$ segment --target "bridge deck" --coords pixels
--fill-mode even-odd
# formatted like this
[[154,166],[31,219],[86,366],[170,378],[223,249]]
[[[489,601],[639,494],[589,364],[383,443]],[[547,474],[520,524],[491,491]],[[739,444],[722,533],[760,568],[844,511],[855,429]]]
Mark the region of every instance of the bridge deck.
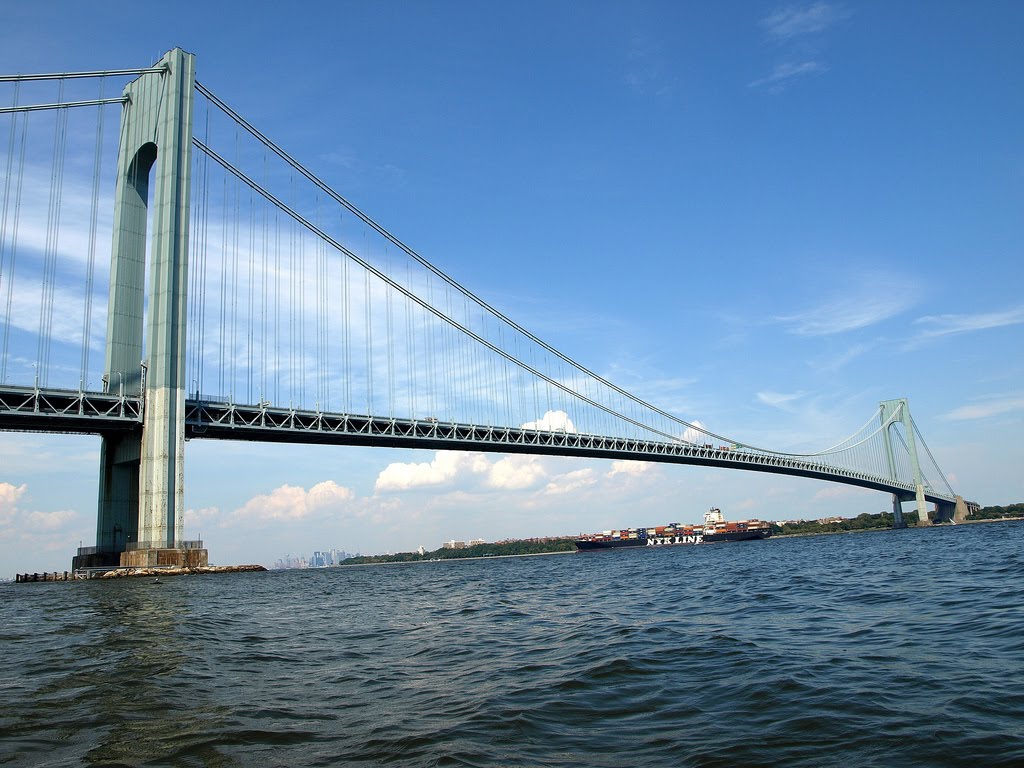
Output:
[[[638,460],[750,470],[833,481],[897,494],[906,501],[914,498],[914,485],[809,459],[702,444],[623,438],[581,433],[444,422],[431,419],[418,420],[276,408],[190,399],[186,401],[186,438],[431,449],[445,449]],[[99,434],[141,428],[143,405],[141,398],[115,394],[6,386],[0,389],[0,430]],[[930,502],[953,503],[953,497],[925,488],[925,498]]]

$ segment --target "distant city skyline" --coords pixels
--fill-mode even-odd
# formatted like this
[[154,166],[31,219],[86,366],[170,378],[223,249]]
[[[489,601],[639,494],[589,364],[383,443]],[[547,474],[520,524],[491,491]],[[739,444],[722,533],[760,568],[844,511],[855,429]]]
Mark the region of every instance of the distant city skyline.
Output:
[[[372,4],[346,2],[306,11],[232,3],[134,7],[129,31],[121,7],[63,2],[11,4],[0,27],[0,73],[144,67],[175,45],[196,53],[198,78],[271,138],[424,256],[534,333],[611,381],[678,416],[740,441],[796,452],[823,448],[858,429],[883,399],[906,396],[931,451],[957,493],[986,505],[1024,501],[1024,296],[1024,139],[1023,3],[1012,2],[712,4],[646,3]],[[656,521],[696,522],[711,505],[733,518],[809,519],[892,510],[886,494],[798,478],[687,466],[466,452],[276,445],[194,440],[186,446],[186,538],[204,537],[212,562],[269,564],[316,541],[343,542],[362,552],[411,551],[428,542],[563,535]],[[67,568],[76,547],[95,539],[99,440],[92,437],[0,433],[0,575]],[[30,361],[17,359],[17,377],[31,381]]]

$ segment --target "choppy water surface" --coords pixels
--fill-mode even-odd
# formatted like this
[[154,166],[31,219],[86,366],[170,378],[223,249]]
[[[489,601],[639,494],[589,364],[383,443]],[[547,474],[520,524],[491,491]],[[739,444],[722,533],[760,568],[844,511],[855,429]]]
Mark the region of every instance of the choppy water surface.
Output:
[[331,766],[344,764],[434,766],[1024,765],[1024,523],[998,524],[636,551],[169,579],[5,586],[0,592],[0,763],[19,765]]

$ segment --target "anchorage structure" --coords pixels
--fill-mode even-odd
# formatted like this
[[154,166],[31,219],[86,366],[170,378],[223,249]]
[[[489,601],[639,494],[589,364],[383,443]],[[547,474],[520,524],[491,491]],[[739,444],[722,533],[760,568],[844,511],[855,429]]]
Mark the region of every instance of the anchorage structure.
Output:
[[[858,432],[824,451],[793,453],[741,443],[668,413],[613,384],[540,340],[421,257],[293,159],[196,80],[194,56],[176,48],[144,70],[0,77],[0,83],[15,83],[14,107],[0,107],[0,118],[9,119],[0,210],[0,429],[98,434],[102,437],[96,546],[81,549],[75,565],[200,564],[206,556],[201,543],[184,541],[184,445],[187,438],[488,451],[666,462],[777,473],[851,484],[892,494],[896,526],[903,527],[902,503],[915,501],[919,524],[965,517],[967,508],[947,483],[914,423],[906,399],[885,401]],[[76,368],[67,360],[78,353],[52,327],[59,262],[71,296],[83,283],[73,270],[76,254],[61,254],[58,243],[63,162],[68,151],[67,115],[120,104],[108,295],[105,339],[90,335],[93,259],[101,170],[102,128],[97,129],[86,295],[81,333],[78,389],[51,386],[50,375]],[[45,168],[45,152],[25,151],[29,114],[57,114],[49,201],[46,252],[18,243],[18,217],[33,167]],[[89,99],[19,106],[17,86],[44,78],[60,83],[113,76],[136,75],[117,97]],[[39,325],[36,329],[11,310],[16,278],[20,297],[39,287]],[[26,372],[32,339],[39,339],[32,385],[6,383],[12,362]],[[100,390],[90,386],[89,351],[93,345],[105,348]],[[54,364],[50,348],[65,343],[65,358]],[[9,352],[9,338],[21,345],[19,356]]]

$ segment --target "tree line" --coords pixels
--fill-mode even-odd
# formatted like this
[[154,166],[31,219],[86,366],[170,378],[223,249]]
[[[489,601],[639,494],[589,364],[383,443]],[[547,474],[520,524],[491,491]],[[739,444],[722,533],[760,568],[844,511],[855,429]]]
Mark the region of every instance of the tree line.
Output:
[[[834,522],[823,523],[816,521],[804,521],[782,525],[772,524],[772,532],[776,535],[823,533],[892,528],[894,524],[893,513],[884,511],[878,514],[862,513],[856,517]],[[967,520],[994,519],[1024,516],[1024,503],[1018,503],[1005,506],[992,506],[984,507],[968,516]],[[915,526],[919,519],[917,510],[903,512],[904,522],[909,526]]]
[[529,540],[478,544],[461,548],[441,548],[421,554],[417,552],[407,552],[392,554],[353,557],[342,561],[341,565],[352,565],[372,563],[401,562],[411,562],[516,555],[543,554],[575,550],[575,545],[572,537],[543,540]]

